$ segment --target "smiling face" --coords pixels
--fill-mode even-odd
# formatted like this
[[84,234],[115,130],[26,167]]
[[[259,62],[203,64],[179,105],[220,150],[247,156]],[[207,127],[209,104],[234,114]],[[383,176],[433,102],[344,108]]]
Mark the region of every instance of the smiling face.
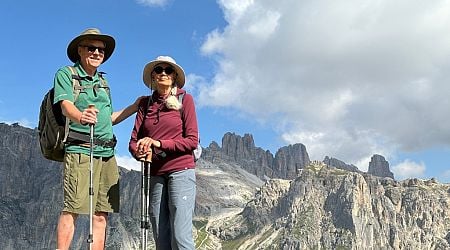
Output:
[[88,73],[91,72],[95,72],[95,71],[100,65],[103,62],[104,58],[105,49],[105,45],[102,41],[96,40],[82,40],[78,46],[78,53],[80,57],[80,62],[83,67]]
[[176,74],[173,68],[170,64],[164,63],[160,63],[155,66],[152,72],[152,78],[155,83],[156,83],[158,91],[160,89],[166,89],[170,88],[173,84],[175,80]]

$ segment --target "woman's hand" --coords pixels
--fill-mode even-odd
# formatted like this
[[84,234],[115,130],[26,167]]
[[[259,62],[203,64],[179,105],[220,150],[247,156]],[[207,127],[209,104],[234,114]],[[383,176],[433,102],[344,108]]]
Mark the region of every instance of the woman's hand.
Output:
[[155,140],[149,137],[145,137],[137,141],[136,148],[136,157],[140,159],[145,157],[147,154],[152,152],[152,148],[154,147],[158,148],[162,145],[161,144],[158,140]]

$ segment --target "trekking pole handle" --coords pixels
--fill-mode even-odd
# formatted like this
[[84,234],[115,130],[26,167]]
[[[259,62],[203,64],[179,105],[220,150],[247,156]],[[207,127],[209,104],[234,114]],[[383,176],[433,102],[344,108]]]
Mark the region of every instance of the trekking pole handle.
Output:
[[[95,109],[95,104],[89,104],[88,107],[88,109]],[[94,124],[90,123],[91,124],[89,124],[91,128]]]
[[145,157],[140,158],[140,161],[143,162],[152,162],[152,149],[150,149],[145,156]]

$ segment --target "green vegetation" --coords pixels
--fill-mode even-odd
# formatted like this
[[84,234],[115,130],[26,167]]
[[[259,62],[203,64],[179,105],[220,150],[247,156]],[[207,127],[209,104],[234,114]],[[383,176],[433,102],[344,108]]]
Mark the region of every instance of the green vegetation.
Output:
[[244,235],[240,237],[233,240],[229,241],[222,242],[222,244],[223,250],[233,250],[238,249],[238,247],[242,245],[248,238],[247,235]]
[[321,165],[316,165],[312,164],[310,165],[305,167],[305,170],[308,170],[314,172],[315,175],[320,174],[318,173],[322,170],[323,166]]
[[272,229],[265,231],[261,237],[259,239],[255,245],[252,249],[256,249],[260,246],[263,241],[270,237],[274,232],[274,230]]
[[194,226],[197,230],[197,236],[195,240],[195,242],[196,248],[200,248],[201,246],[205,246],[208,242],[208,233],[206,230],[206,226],[208,222],[208,220],[201,220],[199,221],[193,221]]
[[201,228],[206,227],[206,226],[208,222],[208,220],[197,220],[199,221],[194,220],[193,223],[194,226],[197,230]]

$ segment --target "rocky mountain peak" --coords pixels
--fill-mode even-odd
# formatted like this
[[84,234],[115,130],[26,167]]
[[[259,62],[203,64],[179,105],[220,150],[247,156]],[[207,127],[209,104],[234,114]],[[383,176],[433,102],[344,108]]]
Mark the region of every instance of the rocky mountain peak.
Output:
[[254,158],[256,148],[254,142],[253,136],[245,133],[243,137],[237,135],[233,133],[228,132],[223,136],[222,141],[222,150],[224,154],[230,157],[235,160],[240,159],[250,158]]
[[298,170],[303,168],[310,163],[310,159],[305,146],[300,143],[295,144],[287,146],[280,148],[277,152],[275,156],[275,164],[274,168],[277,173],[279,173],[278,177],[285,179],[293,179],[297,177]]
[[356,172],[360,172],[360,171],[356,166],[348,164],[338,159],[332,157],[326,156],[325,157],[323,161],[326,165],[337,168],[342,169],[349,171]]
[[383,156],[376,154],[371,157],[371,161],[369,162],[368,173],[377,176],[382,177],[386,177],[394,179],[394,174],[390,171],[389,164],[385,159]]
[[247,171],[263,179],[267,177],[272,178],[292,179],[296,177],[298,168],[300,169],[309,164],[310,160],[305,146],[300,143],[283,147],[278,150],[274,157],[270,151],[255,146],[254,140],[252,135],[248,134],[241,136],[228,132],[222,137],[222,148],[215,142],[211,143],[209,147],[205,148],[203,156],[207,161],[218,162],[222,160],[234,162],[240,165]]

